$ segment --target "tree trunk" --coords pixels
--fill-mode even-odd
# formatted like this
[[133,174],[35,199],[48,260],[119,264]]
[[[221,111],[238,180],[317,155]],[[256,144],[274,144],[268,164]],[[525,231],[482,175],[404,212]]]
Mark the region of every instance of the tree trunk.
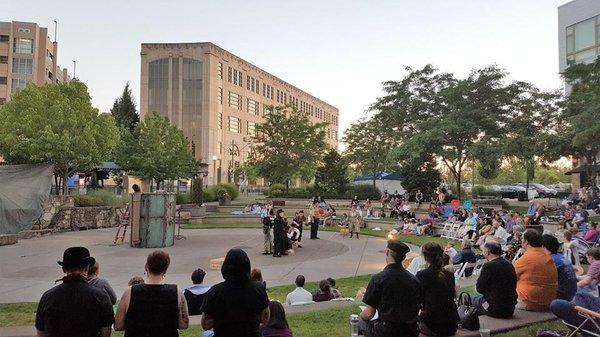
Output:
[[461,195],[462,194],[461,187],[461,173],[459,170],[457,176],[456,174],[457,188],[457,198],[460,200],[462,200]]
[[62,187],[62,195],[67,195],[68,193],[67,183],[68,177],[68,170],[65,170],[64,174],[63,172]]

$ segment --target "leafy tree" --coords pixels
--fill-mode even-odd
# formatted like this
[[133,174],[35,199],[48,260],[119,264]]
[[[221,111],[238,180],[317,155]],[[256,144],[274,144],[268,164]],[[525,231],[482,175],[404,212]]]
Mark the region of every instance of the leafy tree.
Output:
[[513,84],[505,85],[506,72],[494,66],[474,70],[465,78],[459,79],[448,73],[442,73],[430,65],[418,70],[407,68],[408,73],[402,80],[385,82],[384,89],[386,95],[378,99],[370,108],[382,125],[386,125],[387,137],[394,137],[401,144],[393,153],[393,159],[400,161],[421,158],[426,155],[438,158],[452,175],[457,186],[458,197],[461,196],[461,181],[464,169],[473,157],[476,147],[482,144],[494,144],[502,135],[502,121],[508,112],[515,89]]
[[403,188],[413,196],[419,189],[425,195],[432,195],[436,188],[440,185],[441,179],[441,174],[436,168],[436,164],[432,157],[428,158],[421,158],[404,162],[401,166],[399,172],[401,176]]
[[137,124],[133,134],[122,127],[123,141],[116,154],[118,163],[130,173],[147,180],[155,180],[158,189],[164,181],[189,178],[197,173],[197,163],[192,154],[189,142],[178,128],[170,124],[168,120],[154,112]]
[[565,102],[565,108],[561,120],[564,121],[565,128],[562,132],[567,154],[583,159],[580,163],[584,168],[588,180],[587,182],[591,187],[597,183],[598,172],[597,168],[600,162],[600,67],[600,57],[592,64],[575,64],[566,69],[562,76],[571,87],[571,91]]
[[334,192],[340,195],[344,193],[350,181],[348,174],[348,164],[345,159],[334,149],[330,149],[330,151],[326,154],[322,160],[323,164],[317,168],[315,179],[315,184],[316,188],[323,192]]
[[203,202],[203,179],[199,177],[197,177],[192,180],[191,197],[191,202],[200,206]]
[[84,83],[74,80],[69,83],[51,84],[41,86],[29,85],[12,96],[12,100],[0,108],[0,155],[10,164],[37,163],[53,163],[55,175],[61,178],[61,192],[66,194],[66,181],[69,175],[78,171],[89,171],[92,167],[109,158],[112,150],[119,143],[119,133],[112,116],[108,114],[99,114],[97,109],[92,107],[90,96]]
[[384,125],[377,120],[372,119],[352,124],[346,131],[342,141],[346,144],[345,158],[359,171],[364,175],[369,174],[373,175],[373,189],[375,190],[376,179],[390,166],[387,157],[394,145],[393,138],[385,136],[384,129]]
[[297,111],[294,106],[286,106],[274,107],[270,106],[265,121],[256,127],[257,135],[252,138],[258,144],[255,148],[257,155],[249,160],[250,165],[256,168],[258,174],[272,184],[277,183],[285,184],[288,191],[290,181],[294,178],[299,177],[306,180],[312,179],[315,175],[317,164],[321,158],[323,152],[326,147],[325,138],[324,124],[320,123],[312,124],[307,115]]
[[133,99],[131,91],[129,87],[129,83],[127,83],[121,96],[116,99],[111,110],[111,113],[115,119],[117,125],[125,128],[132,132],[139,121],[139,116],[136,109],[136,105]]

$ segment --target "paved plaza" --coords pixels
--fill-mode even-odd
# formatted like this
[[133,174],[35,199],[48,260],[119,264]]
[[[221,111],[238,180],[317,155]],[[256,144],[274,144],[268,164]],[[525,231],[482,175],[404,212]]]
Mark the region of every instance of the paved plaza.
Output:
[[[244,249],[250,257],[253,267],[261,268],[265,280],[269,286],[293,283],[297,274],[303,274],[308,280],[315,281],[328,277],[338,278],[375,273],[382,270],[385,265],[384,252],[386,240],[370,236],[361,236],[360,240],[345,238],[334,232],[319,232],[320,240],[303,240],[303,248],[297,249],[295,253],[281,258],[261,255],[263,238],[261,229],[209,229],[181,230],[188,239],[176,241],[175,246],[164,249],[171,255],[171,265],[167,273],[167,282],[177,284],[182,287],[190,284],[190,273],[199,266],[207,271],[205,282],[210,285],[222,281],[220,270],[209,270],[211,259],[223,257],[229,249],[235,247]],[[29,302],[38,301],[43,292],[54,285],[54,281],[62,277],[62,272],[57,261],[62,259],[62,254],[65,248],[77,245],[88,247],[93,255],[100,263],[100,277],[107,279],[119,296],[127,286],[128,280],[135,275],[144,275],[145,258],[152,249],[131,248],[128,244],[120,245],[112,245],[116,228],[63,233],[20,241],[15,245],[0,247],[0,303]]]

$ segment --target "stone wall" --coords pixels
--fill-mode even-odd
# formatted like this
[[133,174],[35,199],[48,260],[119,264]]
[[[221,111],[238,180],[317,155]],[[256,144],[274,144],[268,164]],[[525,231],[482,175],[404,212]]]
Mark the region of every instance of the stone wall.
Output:
[[56,231],[74,231],[90,229],[113,227],[118,226],[119,220],[118,212],[119,208],[117,207],[64,207],[55,214],[50,223],[46,228],[50,228]]
[[39,226],[35,224],[32,229],[40,229],[49,227],[55,215],[63,208],[74,208],[74,201],[73,197],[69,196],[63,196],[51,195],[48,199],[43,206],[43,211]]

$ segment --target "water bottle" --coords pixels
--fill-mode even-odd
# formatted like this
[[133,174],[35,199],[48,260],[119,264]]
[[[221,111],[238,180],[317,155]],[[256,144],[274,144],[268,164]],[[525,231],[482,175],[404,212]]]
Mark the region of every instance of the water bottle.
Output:
[[355,314],[351,314],[350,317],[350,327],[351,337],[358,337],[359,335],[359,329],[358,325],[359,321],[359,316]]

